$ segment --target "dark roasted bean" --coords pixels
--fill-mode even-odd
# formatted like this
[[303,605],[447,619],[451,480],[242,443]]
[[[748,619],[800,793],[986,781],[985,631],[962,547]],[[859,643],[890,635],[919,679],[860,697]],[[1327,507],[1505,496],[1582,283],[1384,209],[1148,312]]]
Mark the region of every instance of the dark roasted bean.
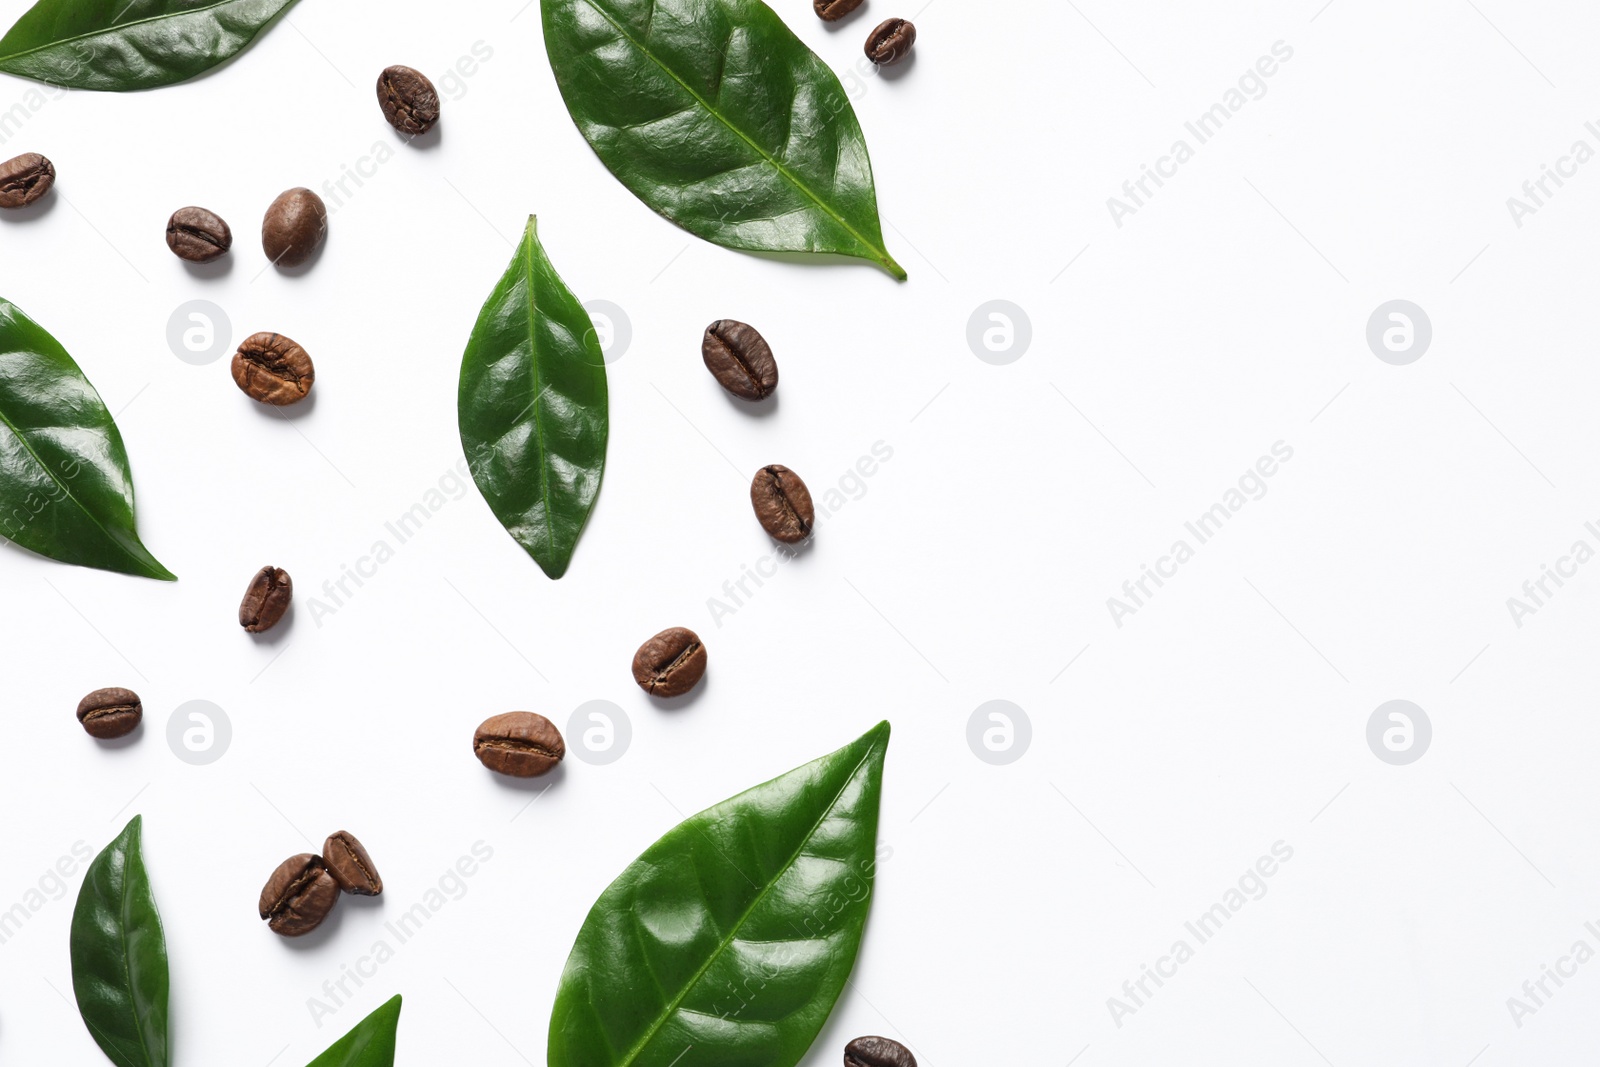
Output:
[[882,23],[872,31],[866,42],[864,50],[867,57],[874,63],[880,65],[889,65],[900,61],[911,51],[916,39],[916,28],[911,22],[900,18],[892,18]]
[[216,259],[230,251],[232,240],[231,230],[223,219],[207,209],[192,206],[181,208],[171,216],[166,228],[166,242],[175,255],[187,261],[205,263]]
[[777,387],[779,378],[778,368],[770,347],[760,333],[752,327],[736,320],[724,319],[712,323],[706,328],[702,343],[702,355],[706,366],[721,385],[732,394],[746,400],[760,400],[772,394]]
[[341,830],[328,837],[325,842],[322,857],[325,866],[344,892],[364,896],[376,896],[382,894],[383,882],[366,849],[352,834]]
[[247,632],[256,633],[267,631],[280,622],[290,606],[293,588],[291,576],[283,569],[266,565],[253,577],[241,602],[239,613],[239,623]]
[[846,1047],[844,1055],[844,1067],[917,1067],[917,1062],[911,1051],[895,1040],[877,1036],[864,1036],[852,1040]]
[[118,686],[96,690],[84,697],[77,708],[77,719],[87,733],[98,739],[113,739],[123,737],[137,728],[142,718],[142,704],[138,695],[130,690]]
[[494,715],[479,726],[473,739],[473,750],[478,759],[492,771],[514,777],[534,777],[547,773],[559,764],[565,755],[565,744],[557,728],[545,716],[523,711]]
[[864,0],[813,0],[814,12],[825,21],[836,21],[855,11]]
[[701,679],[707,667],[707,652],[698,635],[686,628],[674,627],[663,631],[648,640],[638,649],[632,663],[633,676],[638,685],[648,693],[660,697],[676,697],[691,690]]
[[814,530],[815,514],[812,499],[805,484],[794,472],[783,466],[774,464],[761,469],[752,481],[750,493],[756,516],[767,533],[780,542],[793,543],[805,540]]
[[400,132],[413,136],[425,133],[436,124],[440,116],[440,101],[434,86],[426,76],[408,66],[397,65],[386,68],[380,75],[377,85],[377,95],[385,119]]
[[312,931],[324,921],[338,901],[339,887],[320,857],[307,853],[291,857],[276,868],[261,892],[258,911],[272,931],[286,937],[297,937]]
[[280,267],[294,267],[308,260],[324,242],[327,230],[327,211],[322,199],[309,189],[301,187],[288,190],[274,200],[264,217],[262,233],[263,248],[268,258]]
[[231,369],[233,378],[241,390],[257,401],[276,406],[293,404],[306,396],[314,384],[315,372],[312,360],[302,347],[292,340],[277,333],[262,332],[253,335],[245,340],[233,358]]
[[54,166],[47,158],[37,153],[27,153],[0,164],[0,209],[16,209],[32,204],[44,196],[53,185],[56,175]]

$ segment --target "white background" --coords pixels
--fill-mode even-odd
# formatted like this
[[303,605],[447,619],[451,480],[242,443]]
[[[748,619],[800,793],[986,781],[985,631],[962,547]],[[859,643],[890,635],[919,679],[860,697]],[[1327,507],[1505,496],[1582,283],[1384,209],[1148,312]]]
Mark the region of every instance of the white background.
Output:
[[[21,902],[75,842],[97,851],[138,811],[171,950],[174,1064],[299,1067],[393,992],[405,994],[399,1063],[541,1064],[553,988],[582,915],[610,878],[677,819],[891,721],[878,892],[858,969],[806,1065],[832,1065],[858,1033],[896,1036],[928,1067],[981,1063],[1578,1064],[1592,1052],[1600,963],[1585,965],[1518,1027],[1505,1003],[1600,920],[1594,765],[1598,564],[1515,626],[1505,603],[1600,518],[1594,315],[1600,163],[1581,170],[1519,229],[1505,203],[1600,119],[1599,14],[1574,2],[929,3],[918,12],[876,1],[835,29],[792,0],[777,9],[849,86],[872,150],[887,242],[911,277],[902,285],[868,264],[779,262],[703,244],[653,215],[604,171],[564,113],[543,52],[536,5],[303,2],[238,62],[192,84],[145,94],[48,93],[0,80],[0,109],[26,108],[0,153],[45,152],[61,175],[45,207],[0,220],[0,290],[64,342],[116,413],[134,465],[143,540],[182,580],[173,586],[59,565],[4,548],[1,910]],[[625,308],[633,343],[609,369],[612,431],[604,490],[566,579],[546,580],[472,491],[460,492],[332,615],[309,605],[459,462],[454,400],[460,355],[477,312],[532,212],[552,260],[579,297]],[[77,876],[0,947],[0,1061],[101,1064],[72,1007],[67,943]],[[469,755],[472,728],[490,713],[531,708],[558,722],[596,698],[625,709],[634,740],[609,767],[571,759],[547,793],[494,780]],[[191,367],[167,347],[168,316],[194,298],[223,307],[236,342],[257,329],[290,334],[317,360],[315,405],[286,421],[242,397],[221,361]],[[377,905],[343,903],[327,929],[299,944],[274,938],[254,916],[258,889],[277,862],[342,827],[366,840],[389,886]],[[771,461],[852,493],[804,554],[719,623],[706,602],[772,550],[748,508],[749,475]],[[263,209],[285,187],[324,184],[392,153],[335,211],[325,254],[296,277],[268,268],[255,235]],[[1280,440],[1294,457],[1140,612],[1115,625],[1105,603]],[[1294,56],[1138,213],[1115,225],[1105,205],[1281,40]],[[320,1029],[307,1004],[480,840],[494,857]],[[757,324],[782,363],[780,401],[759,414],[724,396],[699,361],[700,330],[724,315]],[[1119,1027],[1107,1005],[1280,840],[1294,858]],[[697,628],[712,658],[700,697],[663,708],[634,688],[627,667],[638,642],[669,624]],[[396,61],[422,68],[446,93],[441,134],[408,147],[381,121],[371,84]],[[221,212],[237,234],[228,270],[191,270],[164,248],[164,219],[189,202]],[[1367,749],[1367,717],[1389,699],[1415,700],[1432,718],[1433,745],[1414,765],[1389,766]],[[101,748],[72,719],[79,697],[108,684],[141,692],[147,725],[132,746]],[[247,578],[266,562],[291,570],[300,600],[291,626],[253,640],[234,621]],[[1414,365],[1388,366],[1366,347],[1367,317],[1392,298],[1424,307],[1435,339]],[[181,763],[165,743],[167,716],[192,698],[226,709],[233,745],[211,766]],[[1032,346],[1009,366],[981,362],[966,342],[968,316],[990,299],[1012,300],[1031,318]],[[967,747],[967,719],[992,698],[1025,708],[1034,737],[1018,762],[991,767]],[[889,80],[858,69],[865,33],[891,14],[916,17],[916,61]],[[894,455],[859,485],[846,477],[878,441]],[[493,56],[456,82],[443,77],[480,42]]]

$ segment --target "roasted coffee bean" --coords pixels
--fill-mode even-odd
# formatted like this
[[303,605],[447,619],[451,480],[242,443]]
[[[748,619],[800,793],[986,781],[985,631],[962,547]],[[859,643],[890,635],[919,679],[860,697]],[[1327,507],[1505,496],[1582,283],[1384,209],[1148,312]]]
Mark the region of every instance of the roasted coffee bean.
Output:
[[89,735],[98,739],[113,739],[125,736],[137,728],[142,719],[142,702],[137,694],[125,688],[112,687],[97,690],[84,697],[77,707],[77,719]]
[[633,676],[638,685],[648,693],[660,697],[676,697],[691,690],[701,680],[707,665],[707,652],[699,637],[693,631],[680,627],[673,627],[659,633],[640,646],[632,662]]
[[768,534],[779,542],[792,543],[802,541],[812,534],[816,517],[812,500],[806,485],[794,472],[783,466],[774,464],[762,468],[752,481],[750,495],[757,518]]
[[916,40],[916,30],[914,25],[905,19],[893,18],[881,23],[869,36],[865,45],[865,54],[874,64],[887,65],[898,62],[909,53]]
[[547,773],[560,763],[565,754],[564,740],[556,727],[545,716],[530,712],[511,712],[491,717],[479,726],[473,740],[474,754],[491,771],[515,777],[534,777]]
[[864,0],[813,0],[814,12],[825,21],[836,21],[856,10]]
[[377,95],[384,116],[391,125],[402,133],[415,136],[426,132],[436,124],[440,116],[440,101],[432,82],[417,70],[401,65],[387,67],[380,75],[377,85]]
[[44,196],[53,185],[56,176],[53,164],[45,157],[37,153],[27,153],[0,164],[0,209],[16,209],[32,204]]
[[306,396],[314,385],[315,373],[312,360],[302,347],[292,340],[277,333],[262,332],[253,335],[244,341],[233,358],[231,366],[232,375],[238,387],[254,400],[277,406],[293,404]]
[[327,230],[327,213],[323,200],[310,190],[302,187],[288,190],[275,199],[265,215],[262,231],[263,248],[268,258],[280,267],[292,267],[307,261],[323,243]]
[[775,391],[779,378],[778,368],[770,347],[759,332],[752,327],[736,320],[724,319],[712,323],[706,328],[702,343],[702,355],[706,366],[724,388],[742,399],[754,401],[764,399]]
[[166,240],[169,247],[178,257],[188,261],[204,263],[218,258],[230,251],[232,239],[231,230],[223,219],[207,209],[192,206],[181,208],[172,215],[167,225]]
[[354,836],[345,831],[339,831],[325,839],[322,858],[329,872],[345,893],[365,896],[376,896],[382,894],[383,882],[366,849]]
[[312,931],[324,921],[338,901],[340,888],[320,857],[307,853],[294,856],[283,862],[272,874],[261,893],[259,901],[259,914],[273,932],[286,937],[297,937]]
[[266,565],[253,577],[244,595],[239,610],[239,623],[249,633],[259,633],[269,630],[280,622],[288,610],[291,602],[293,587],[290,575],[283,569]]
[[877,1036],[864,1036],[853,1040],[846,1047],[844,1055],[844,1067],[917,1067],[917,1060],[906,1047],[894,1040]]

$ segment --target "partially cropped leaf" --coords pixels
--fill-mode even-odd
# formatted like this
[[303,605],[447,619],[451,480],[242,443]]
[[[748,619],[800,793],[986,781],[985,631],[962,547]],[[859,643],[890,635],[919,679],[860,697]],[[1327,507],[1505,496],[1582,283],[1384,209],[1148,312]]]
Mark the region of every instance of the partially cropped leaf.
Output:
[[856,115],[836,75],[760,0],[541,0],[546,48],[563,98],[580,131],[613,174],[652,209],[698,236],[727,247],[751,250],[836,253],[875,261],[899,279],[906,275],[884,247],[869,154]]
[[395,1056],[397,1030],[402,998],[396,995],[375,1010],[313,1061],[308,1067],[393,1067]]
[[811,1045],[833,1008],[856,958],[872,894],[882,769],[890,731],[887,721],[848,746],[691,817],[653,844],[605,890],[593,907],[579,933],[559,986],[548,1038],[549,1067],[670,1067],[684,1057],[699,1067],[793,1067]]
[[99,1047],[117,1067],[168,1067],[168,963],[164,935],[144,864],[141,847],[141,817],[135,815],[123,832],[90,863],[77,900],[70,932],[73,987],[82,1019]]
[[458,398],[459,432],[476,483],[500,522],[552,579],[564,575],[598,493],[604,469],[608,430],[608,390],[603,355],[590,316],[555,271],[537,237],[535,219],[530,217],[517,253],[481,311],[463,357]]
[[53,84],[84,89],[120,91],[156,88],[184,81],[222,63],[244,50],[293,0],[38,0],[0,40],[0,70]]
[[144,547],[136,533],[133,484],[126,452],[115,422],[91,384],[57,340],[12,304],[0,298],[0,535],[19,545],[59,561],[169,581],[176,578]]

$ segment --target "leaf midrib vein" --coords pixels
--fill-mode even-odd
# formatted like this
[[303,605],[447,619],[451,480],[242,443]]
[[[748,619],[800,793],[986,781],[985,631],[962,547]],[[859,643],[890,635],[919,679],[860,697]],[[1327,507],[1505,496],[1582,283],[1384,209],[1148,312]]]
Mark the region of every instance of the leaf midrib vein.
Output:
[[[806,196],[880,261],[891,261],[887,250],[872,243],[817,194],[803,181],[734,124],[629,32],[594,0],[581,0],[614,27],[617,33],[678,84],[683,91],[743,141],[759,156]],[[649,10],[652,24],[657,3],[653,0]]]
[[19,52],[0,55],[1,62],[25,57],[41,51],[112,33],[124,31],[139,26],[164,20],[202,14],[221,8],[242,3],[246,0],[217,0],[216,3],[180,12],[168,12],[71,36],[50,41]]
[[131,851],[126,855],[119,900],[119,916],[121,920],[119,935],[124,974],[129,995],[129,1007],[146,1063],[154,1066],[156,1062],[149,1046],[147,1033],[134,1002],[135,998],[131,960],[132,954],[128,936],[131,920],[129,904],[131,889],[131,871],[134,855]]
[[782,878],[791,869],[821,825],[833,812],[851,783],[879,746],[875,741],[844,779],[844,785],[802,838],[794,852],[734,923],[727,934],[653,1024],[616,1067],[629,1067],[647,1047],[667,1021],[677,1012],[688,995],[732,943],[741,928]]
[[542,381],[539,366],[539,352],[536,332],[539,303],[535,292],[536,280],[534,257],[536,240],[536,224],[531,222],[524,243],[525,250],[524,265],[528,296],[528,333],[530,348],[529,365],[533,380],[532,418],[539,456],[540,491],[544,514],[544,525],[548,533],[548,546],[553,551],[557,550],[554,518],[549,493],[549,478],[550,458],[539,408],[544,391],[540,386]]

